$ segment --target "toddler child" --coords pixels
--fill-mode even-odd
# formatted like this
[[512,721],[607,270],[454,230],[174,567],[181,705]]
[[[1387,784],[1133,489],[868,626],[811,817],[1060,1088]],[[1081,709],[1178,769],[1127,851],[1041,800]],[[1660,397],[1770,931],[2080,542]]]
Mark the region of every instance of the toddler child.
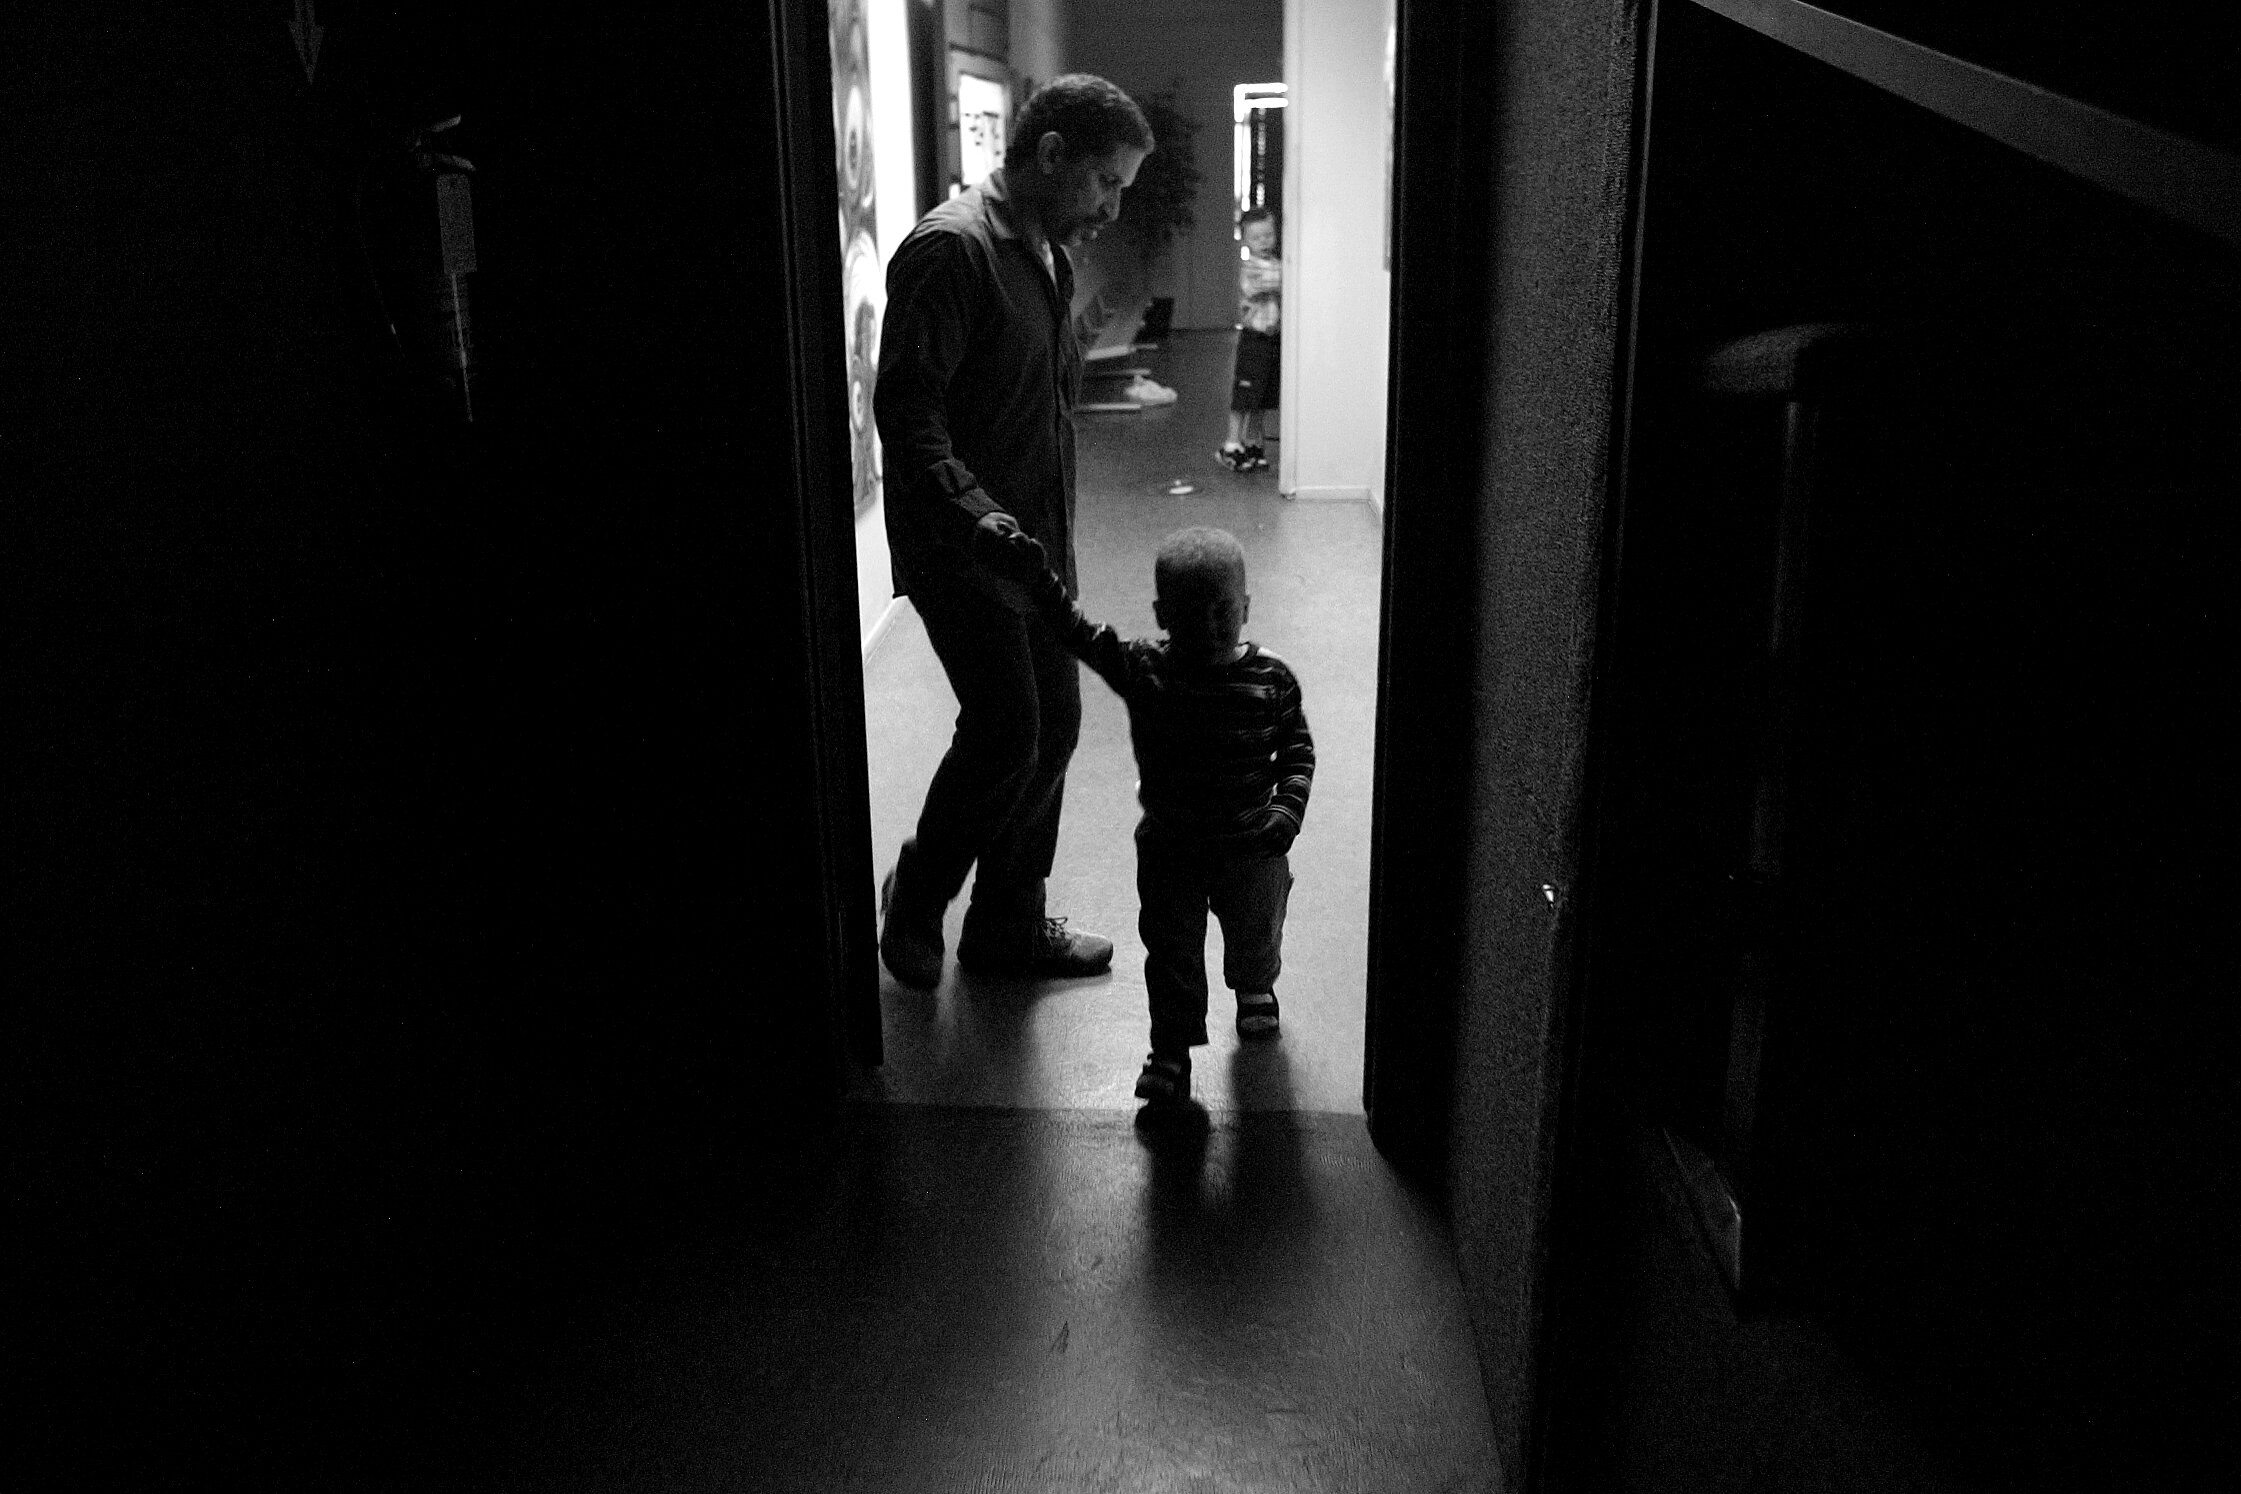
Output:
[[1281,934],[1292,878],[1286,854],[1302,823],[1314,771],[1314,751],[1297,680],[1283,659],[1240,637],[1249,612],[1242,548],[1225,530],[1198,527],[1168,537],[1156,556],[1154,613],[1165,639],[1121,639],[1111,627],[1088,622],[1028,536],[1012,537],[1008,556],[1027,580],[1040,610],[1070,650],[1115,689],[1127,706],[1139,770],[1138,885],[1152,1045],[1134,1093],[1155,1103],[1181,1101],[1188,1096],[1191,1047],[1207,1043],[1206,919],[1210,910],[1224,930],[1224,979],[1237,995],[1237,1031],[1249,1039],[1277,1034]]
[[1227,437],[1216,458],[1239,473],[1268,467],[1264,449],[1264,413],[1279,405],[1281,261],[1276,252],[1277,224],[1272,209],[1251,208],[1238,219],[1245,252],[1239,270],[1240,290],[1239,330]]

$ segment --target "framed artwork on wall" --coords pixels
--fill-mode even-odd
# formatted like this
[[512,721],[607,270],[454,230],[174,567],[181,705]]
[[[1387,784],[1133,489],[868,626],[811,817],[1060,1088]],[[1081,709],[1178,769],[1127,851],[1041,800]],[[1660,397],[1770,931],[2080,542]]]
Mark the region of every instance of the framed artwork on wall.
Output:
[[978,184],[1003,163],[1011,101],[1011,87],[1005,63],[954,47],[951,53],[954,172],[948,185],[948,196]]
[[880,464],[871,404],[878,357],[877,342],[884,297],[882,267],[876,239],[876,202],[871,115],[871,84],[863,0],[832,0],[829,10],[839,221],[844,271],[844,322],[847,329],[848,369],[848,410],[851,434],[854,505],[859,515],[871,506],[879,494]]

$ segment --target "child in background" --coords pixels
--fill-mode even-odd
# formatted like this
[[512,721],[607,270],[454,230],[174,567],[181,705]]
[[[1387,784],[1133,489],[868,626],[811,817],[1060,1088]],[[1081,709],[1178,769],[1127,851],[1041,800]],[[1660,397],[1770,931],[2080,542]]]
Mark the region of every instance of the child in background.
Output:
[[1249,612],[1243,552],[1234,536],[1219,529],[1191,528],[1163,541],[1155,562],[1154,616],[1167,633],[1163,640],[1123,640],[1110,627],[1089,622],[1048,568],[1038,542],[1022,534],[1008,540],[1009,553],[1044,616],[1072,652],[1110,684],[1126,703],[1139,771],[1138,884],[1152,1048],[1134,1090],[1141,1099],[1171,1104],[1188,1098],[1191,1048],[1207,1042],[1206,920],[1210,909],[1224,930],[1224,979],[1237,995],[1237,1031],[1247,1039],[1277,1035],[1281,931],[1293,880],[1286,854],[1302,823],[1314,772],[1314,751],[1296,678],[1282,659],[1240,636]]
[[1216,458],[1236,472],[1257,471],[1269,466],[1264,450],[1264,412],[1278,407],[1282,263],[1276,252],[1277,224],[1272,209],[1251,208],[1238,219],[1245,252],[1239,270],[1240,294],[1239,328],[1228,435]]

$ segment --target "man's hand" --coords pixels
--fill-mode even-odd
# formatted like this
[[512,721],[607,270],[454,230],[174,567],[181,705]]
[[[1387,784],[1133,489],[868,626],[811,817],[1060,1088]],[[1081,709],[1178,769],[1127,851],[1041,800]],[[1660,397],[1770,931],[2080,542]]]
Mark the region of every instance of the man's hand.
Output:
[[1025,533],[1008,513],[998,511],[983,516],[975,523],[974,544],[983,562],[1001,574],[1025,581],[1038,579],[1047,568],[1047,556],[1039,542]]
[[983,515],[977,520],[971,538],[973,552],[981,563],[1006,574],[1011,572],[1007,562],[1012,540],[1025,537],[1015,518],[1008,513],[999,510]]
[[996,510],[977,518],[974,539],[976,545],[986,545],[1003,542],[1012,536],[1023,533],[1015,518],[1007,512]]

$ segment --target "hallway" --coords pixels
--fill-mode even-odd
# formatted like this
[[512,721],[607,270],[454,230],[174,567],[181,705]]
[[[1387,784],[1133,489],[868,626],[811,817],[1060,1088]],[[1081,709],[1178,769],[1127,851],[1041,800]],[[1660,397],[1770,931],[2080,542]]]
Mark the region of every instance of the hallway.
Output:
[[[1496,1494],[1501,1486],[1471,1331],[1445,1226],[1432,1199],[1394,1172],[1369,1142],[1359,1098],[1379,526],[1366,506],[1284,503],[1267,474],[1239,478],[1214,466],[1230,337],[1188,334],[1151,364],[1184,398],[1168,409],[1083,419],[1081,566],[1090,607],[1127,629],[1149,630],[1149,554],[1158,537],[1191,521],[1230,527],[1246,543],[1256,608],[1251,629],[1300,669],[1321,757],[1288,937],[1283,1040],[1241,1048],[1219,1010],[1193,1076],[1205,1103],[1161,1120],[1128,1096],[1145,1037],[1141,957],[1133,926],[1133,769],[1118,701],[1085,678],[1086,732],[1073,774],[1052,905],[1120,943],[1111,978],[1050,985],[960,980],[953,966],[931,996],[883,980],[888,1050],[884,1071],[861,1082],[831,1174],[707,1204],[708,1218],[557,1367],[503,1488],[1163,1494],[1168,1491]],[[955,707],[907,608],[869,661],[874,822],[885,857],[914,811]],[[1193,497],[1158,492],[1178,472],[1203,484]]]
[[[1423,1193],[1369,1145],[1360,1111],[1359,861],[1377,528],[1360,507],[1284,501],[1212,468],[1221,339],[1176,347],[1174,410],[1087,417],[1091,600],[1144,628],[1145,552],[1194,516],[1236,528],[1253,549],[1256,632],[1298,664],[1325,762],[1301,845],[1286,1034],[1245,1054],[1217,1019],[1205,1110],[1145,1130],[1123,1091],[1145,1047],[1134,955],[1106,979],[1036,989],[955,986],[881,1007],[865,941],[872,888],[929,766],[867,786],[842,418],[857,325],[834,219],[849,113],[835,114],[832,23],[849,8],[790,3],[617,8],[10,6],[0,36],[16,157],[0,206],[22,232],[7,456],[22,768],[10,806],[14,1464],[41,1488],[437,1491],[1448,1490],[1547,1494],[1992,1493],[2241,1488],[2232,1075],[2233,472],[2241,467],[2241,101],[2233,29],[2179,25],[2179,7],[2107,7],[2091,25],[2033,26],[2016,9],[1800,0],[1411,0],[1395,7],[1390,96],[1317,134],[1331,52],[1204,40],[1219,6],[888,0],[913,105],[879,205],[907,218],[964,75],[942,55],[964,39],[1012,84],[1097,67],[1204,79],[1199,227],[1217,236],[1226,110],[1210,75],[1285,79],[1297,278],[1286,288],[1373,332],[1389,307],[1389,398],[1373,356],[1295,381],[1285,457],[1388,413],[1373,1100],[1379,1135],[1424,1157]],[[1130,943],[1125,738],[1100,686],[1062,854],[1058,911]],[[1320,297],[1311,218],[1390,240],[1389,293]],[[849,1098],[844,1000],[884,1022],[892,1060]],[[936,749],[948,713],[921,678],[908,751]],[[1364,19],[1377,7],[1301,0],[1285,16]],[[1668,1138],[1714,1143],[1721,1188]]]
[[[1222,435],[1233,337],[1227,333],[1176,333],[1168,349],[1135,360],[1182,395],[1173,406],[1080,416],[1078,555],[1084,611],[1130,635],[1153,634],[1151,557],[1163,536],[1194,523],[1228,528],[1245,545],[1252,610],[1247,635],[1285,658],[1298,674],[1319,760],[1305,828],[1292,854],[1295,877],[1280,984],[1288,1082],[1272,1086],[1259,1065],[1230,1063],[1237,1041],[1219,974],[1219,927],[1209,923],[1210,1045],[1194,1054],[1193,1095],[1209,1107],[1361,1114],[1369,831],[1380,555],[1380,521],[1366,503],[1283,501],[1273,471],[1234,475],[1212,459]],[[1135,930],[1135,772],[1124,709],[1108,687],[1083,671],[1083,736],[1070,771],[1049,909],[1117,943],[1110,979],[1035,984],[962,978],[951,961],[936,992],[919,994],[882,973],[887,1062],[857,1096],[918,1103],[1134,1110],[1131,1088],[1147,1042],[1142,947]],[[865,661],[874,868],[883,875],[913,823],[926,786],[947,745],[956,705],[920,623],[904,603]],[[966,899],[952,905],[946,935],[953,951]],[[1198,491],[1174,497],[1165,490],[1179,475]]]

